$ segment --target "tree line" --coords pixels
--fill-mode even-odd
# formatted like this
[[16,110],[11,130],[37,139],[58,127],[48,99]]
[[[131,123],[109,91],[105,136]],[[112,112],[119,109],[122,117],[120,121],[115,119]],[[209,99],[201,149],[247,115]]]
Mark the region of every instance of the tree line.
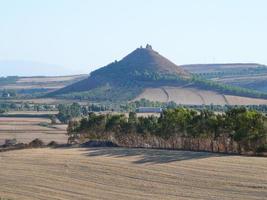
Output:
[[142,99],[138,100],[125,103],[121,103],[119,111],[126,112],[131,112],[131,111],[135,112],[137,108],[142,107],[160,107],[163,109],[183,108],[193,109],[198,111],[203,110],[208,110],[216,112],[225,112],[230,109],[235,108],[245,107],[249,110],[255,110],[260,112],[267,113],[267,106],[266,104],[258,105],[244,105],[240,106],[234,105],[218,105],[214,104],[204,105],[184,105],[178,104],[172,101],[166,102],[151,101],[146,99]]
[[68,128],[69,142],[78,141],[79,142],[92,139],[105,140],[111,140],[122,146],[135,147],[143,147],[166,148],[196,150],[201,150],[219,152],[235,153],[254,152],[252,153],[267,151],[267,120],[265,116],[258,112],[253,110],[248,110],[245,108],[232,108],[221,114],[206,110],[197,111],[192,109],[182,108],[176,108],[174,109],[168,109],[164,110],[160,117],[153,116],[141,117],[137,117],[136,113],[130,111],[129,116],[122,114],[98,114],[92,113],[78,121],[70,121]]
[[59,112],[56,117],[63,123],[67,123],[71,120],[75,119],[76,118],[80,118],[84,116],[87,116],[89,112],[97,112],[106,111],[107,109],[107,107],[103,105],[92,104],[86,105],[81,106],[81,105],[77,103],[76,103],[69,104],[59,104],[57,107]]

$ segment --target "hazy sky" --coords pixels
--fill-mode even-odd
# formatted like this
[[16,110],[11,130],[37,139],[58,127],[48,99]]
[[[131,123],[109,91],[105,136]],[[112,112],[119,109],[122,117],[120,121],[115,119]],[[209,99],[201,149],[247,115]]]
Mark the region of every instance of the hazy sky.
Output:
[[[261,0],[126,0],[0,0],[0,60],[19,60],[41,62],[62,66],[61,72],[55,72],[52,66],[45,68],[40,65],[40,73],[51,74],[87,73],[124,56],[141,45],[148,43],[152,44],[153,48],[177,64],[205,63],[218,62],[256,62],[267,64],[267,0]],[[18,75],[27,73],[29,75],[35,74],[39,69],[25,71],[27,68],[15,69],[11,67],[5,68],[1,65],[0,75]]]

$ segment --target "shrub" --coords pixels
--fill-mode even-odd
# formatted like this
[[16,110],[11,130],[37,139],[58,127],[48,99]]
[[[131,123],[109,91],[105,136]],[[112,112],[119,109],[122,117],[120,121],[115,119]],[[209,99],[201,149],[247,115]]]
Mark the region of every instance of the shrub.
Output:
[[43,147],[44,146],[44,142],[41,140],[37,138],[35,139],[29,143],[29,147],[36,148]]

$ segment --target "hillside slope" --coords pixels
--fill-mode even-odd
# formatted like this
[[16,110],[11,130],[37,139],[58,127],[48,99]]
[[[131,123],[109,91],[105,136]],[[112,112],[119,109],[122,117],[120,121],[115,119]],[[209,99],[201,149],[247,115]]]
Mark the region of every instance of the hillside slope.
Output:
[[138,100],[145,99],[152,101],[157,101],[166,103],[171,101],[177,104],[188,105],[208,105],[212,104],[217,105],[260,105],[267,104],[267,100],[265,99],[254,98],[237,96],[231,95],[226,95],[213,91],[193,88],[191,87],[168,87],[164,87],[154,88],[146,88],[141,94],[137,96],[134,100]]

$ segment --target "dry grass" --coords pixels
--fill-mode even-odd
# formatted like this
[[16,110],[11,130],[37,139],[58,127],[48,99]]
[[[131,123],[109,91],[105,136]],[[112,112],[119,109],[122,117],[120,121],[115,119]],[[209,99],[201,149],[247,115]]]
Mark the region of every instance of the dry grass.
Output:
[[149,88],[145,89],[143,93],[142,93],[135,99],[134,100],[147,99],[151,101],[167,102],[169,100],[168,97],[161,88]]
[[34,200],[39,199],[60,199],[68,200],[103,199],[108,200],[123,199],[132,200],[179,199],[183,200],[194,199],[213,199],[224,200],[228,199],[249,200],[262,200],[267,198],[267,159],[256,157],[225,156],[215,154],[180,151],[151,150],[139,149],[107,148],[83,149],[85,148],[67,149],[47,149],[30,149],[6,152],[0,153],[0,196],[5,198]]
[[48,143],[53,140],[59,143],[66,143],[67,141],[66,131],[67,125],[50,125],[50,120],[45,118],[27,118],[5,117],[1,117],[0,120],[0,145],[4,143],[6,139],[9,139],[16,138],[18,142],[28,143],[29,142],[36,138],[38,138],[42,140],[46,143]]

